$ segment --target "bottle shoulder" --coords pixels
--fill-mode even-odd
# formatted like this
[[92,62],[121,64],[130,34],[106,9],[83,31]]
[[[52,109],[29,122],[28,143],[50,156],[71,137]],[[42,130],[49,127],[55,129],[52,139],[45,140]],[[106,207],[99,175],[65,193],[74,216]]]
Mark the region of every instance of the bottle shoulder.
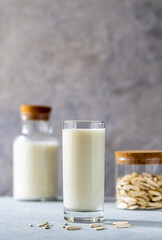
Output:
[[27,134],[28,135],[24,134],[19,134],[21,135],[18,135],[14,138],[13,143],[22,142],[56,142],[54,143],[59,144],[58,140],[53,136],[49,134],[31,134],[33,135],[29,134],[31,135]]

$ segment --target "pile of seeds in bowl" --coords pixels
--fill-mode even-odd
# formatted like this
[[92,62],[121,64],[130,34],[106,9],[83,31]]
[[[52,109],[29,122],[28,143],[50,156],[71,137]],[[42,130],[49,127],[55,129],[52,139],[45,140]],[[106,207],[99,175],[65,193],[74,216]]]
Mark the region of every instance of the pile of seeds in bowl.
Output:
[[123,209],[151,209],[162,208],[162,174],[154,175],[147,173],[137,174],[139,173],[134,172],[134,173],[126,175],[117,179],[116,187],[117,207]]

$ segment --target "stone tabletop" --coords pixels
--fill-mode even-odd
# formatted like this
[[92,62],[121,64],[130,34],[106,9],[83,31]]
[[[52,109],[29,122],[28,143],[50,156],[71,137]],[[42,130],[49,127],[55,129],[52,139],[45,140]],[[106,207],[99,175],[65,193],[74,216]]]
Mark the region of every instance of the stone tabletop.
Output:
[[[106,225],[106,229],[101,231],[97,231],[89,228],[88,224],[78,224],[84,227],[80,230],[72,231],[68,231],[62,228],[62,226],[65,222],[63,218],[63,206],[62,202],[20,202],[16,201],[12,198],[8,197],[0,197],[0,240],[20,240],[37,240],[35,239],[44,240],[49,239],[66,240],[82,240],[86,239],[88,240],[93,239],[93,240],[97,239],[120,240],[128,238],[132,240],[142,240],[149,239],[162,240],[162,210],[150,210],[146,211],[142,210],[120,210],[115,208],[115,202],[105,202],[105,216],[104,225]],[[112,224],[113,221],[118,221],[121,220],[128,220],[132,225],[132,227],[123,229],[116,229]],[[40,228],[35,225],[42,223],[47,221],[54,225],[49,229]],[[33,224],[33,227],[29,227],[29,224]]]

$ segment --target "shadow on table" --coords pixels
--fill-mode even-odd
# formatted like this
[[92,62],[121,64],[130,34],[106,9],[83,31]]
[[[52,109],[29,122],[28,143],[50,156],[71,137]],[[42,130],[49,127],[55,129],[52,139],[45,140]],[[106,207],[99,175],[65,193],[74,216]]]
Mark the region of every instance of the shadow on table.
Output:
[[136,220],[120,219],[116,220],[118,219],[104,219],[103,223],[106,225],[112,225],[113,222],[122,221],[129,221],[130,224],[132,224],[132,226],[148,227],[156,227],[154,228],[160,227],[161,229],[162,225],[162,220],[161,222],[159,221],[160,222],[156,221],[158,222],[146,221]]

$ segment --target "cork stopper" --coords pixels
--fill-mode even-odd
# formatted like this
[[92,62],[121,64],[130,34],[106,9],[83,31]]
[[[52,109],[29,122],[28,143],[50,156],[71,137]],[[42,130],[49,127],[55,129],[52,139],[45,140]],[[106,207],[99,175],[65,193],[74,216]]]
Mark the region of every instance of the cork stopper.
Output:
[[48,120],[52,109],[50,106],[45,106],[29,105],[21,105],[20,108],[21,112],[21,116],[23,120]]
[[123,165],[140,164],[162,164],[162,150],[135,150],[131,151],[116,151],[115,153],[116,159],[116,163],[119,164]]

